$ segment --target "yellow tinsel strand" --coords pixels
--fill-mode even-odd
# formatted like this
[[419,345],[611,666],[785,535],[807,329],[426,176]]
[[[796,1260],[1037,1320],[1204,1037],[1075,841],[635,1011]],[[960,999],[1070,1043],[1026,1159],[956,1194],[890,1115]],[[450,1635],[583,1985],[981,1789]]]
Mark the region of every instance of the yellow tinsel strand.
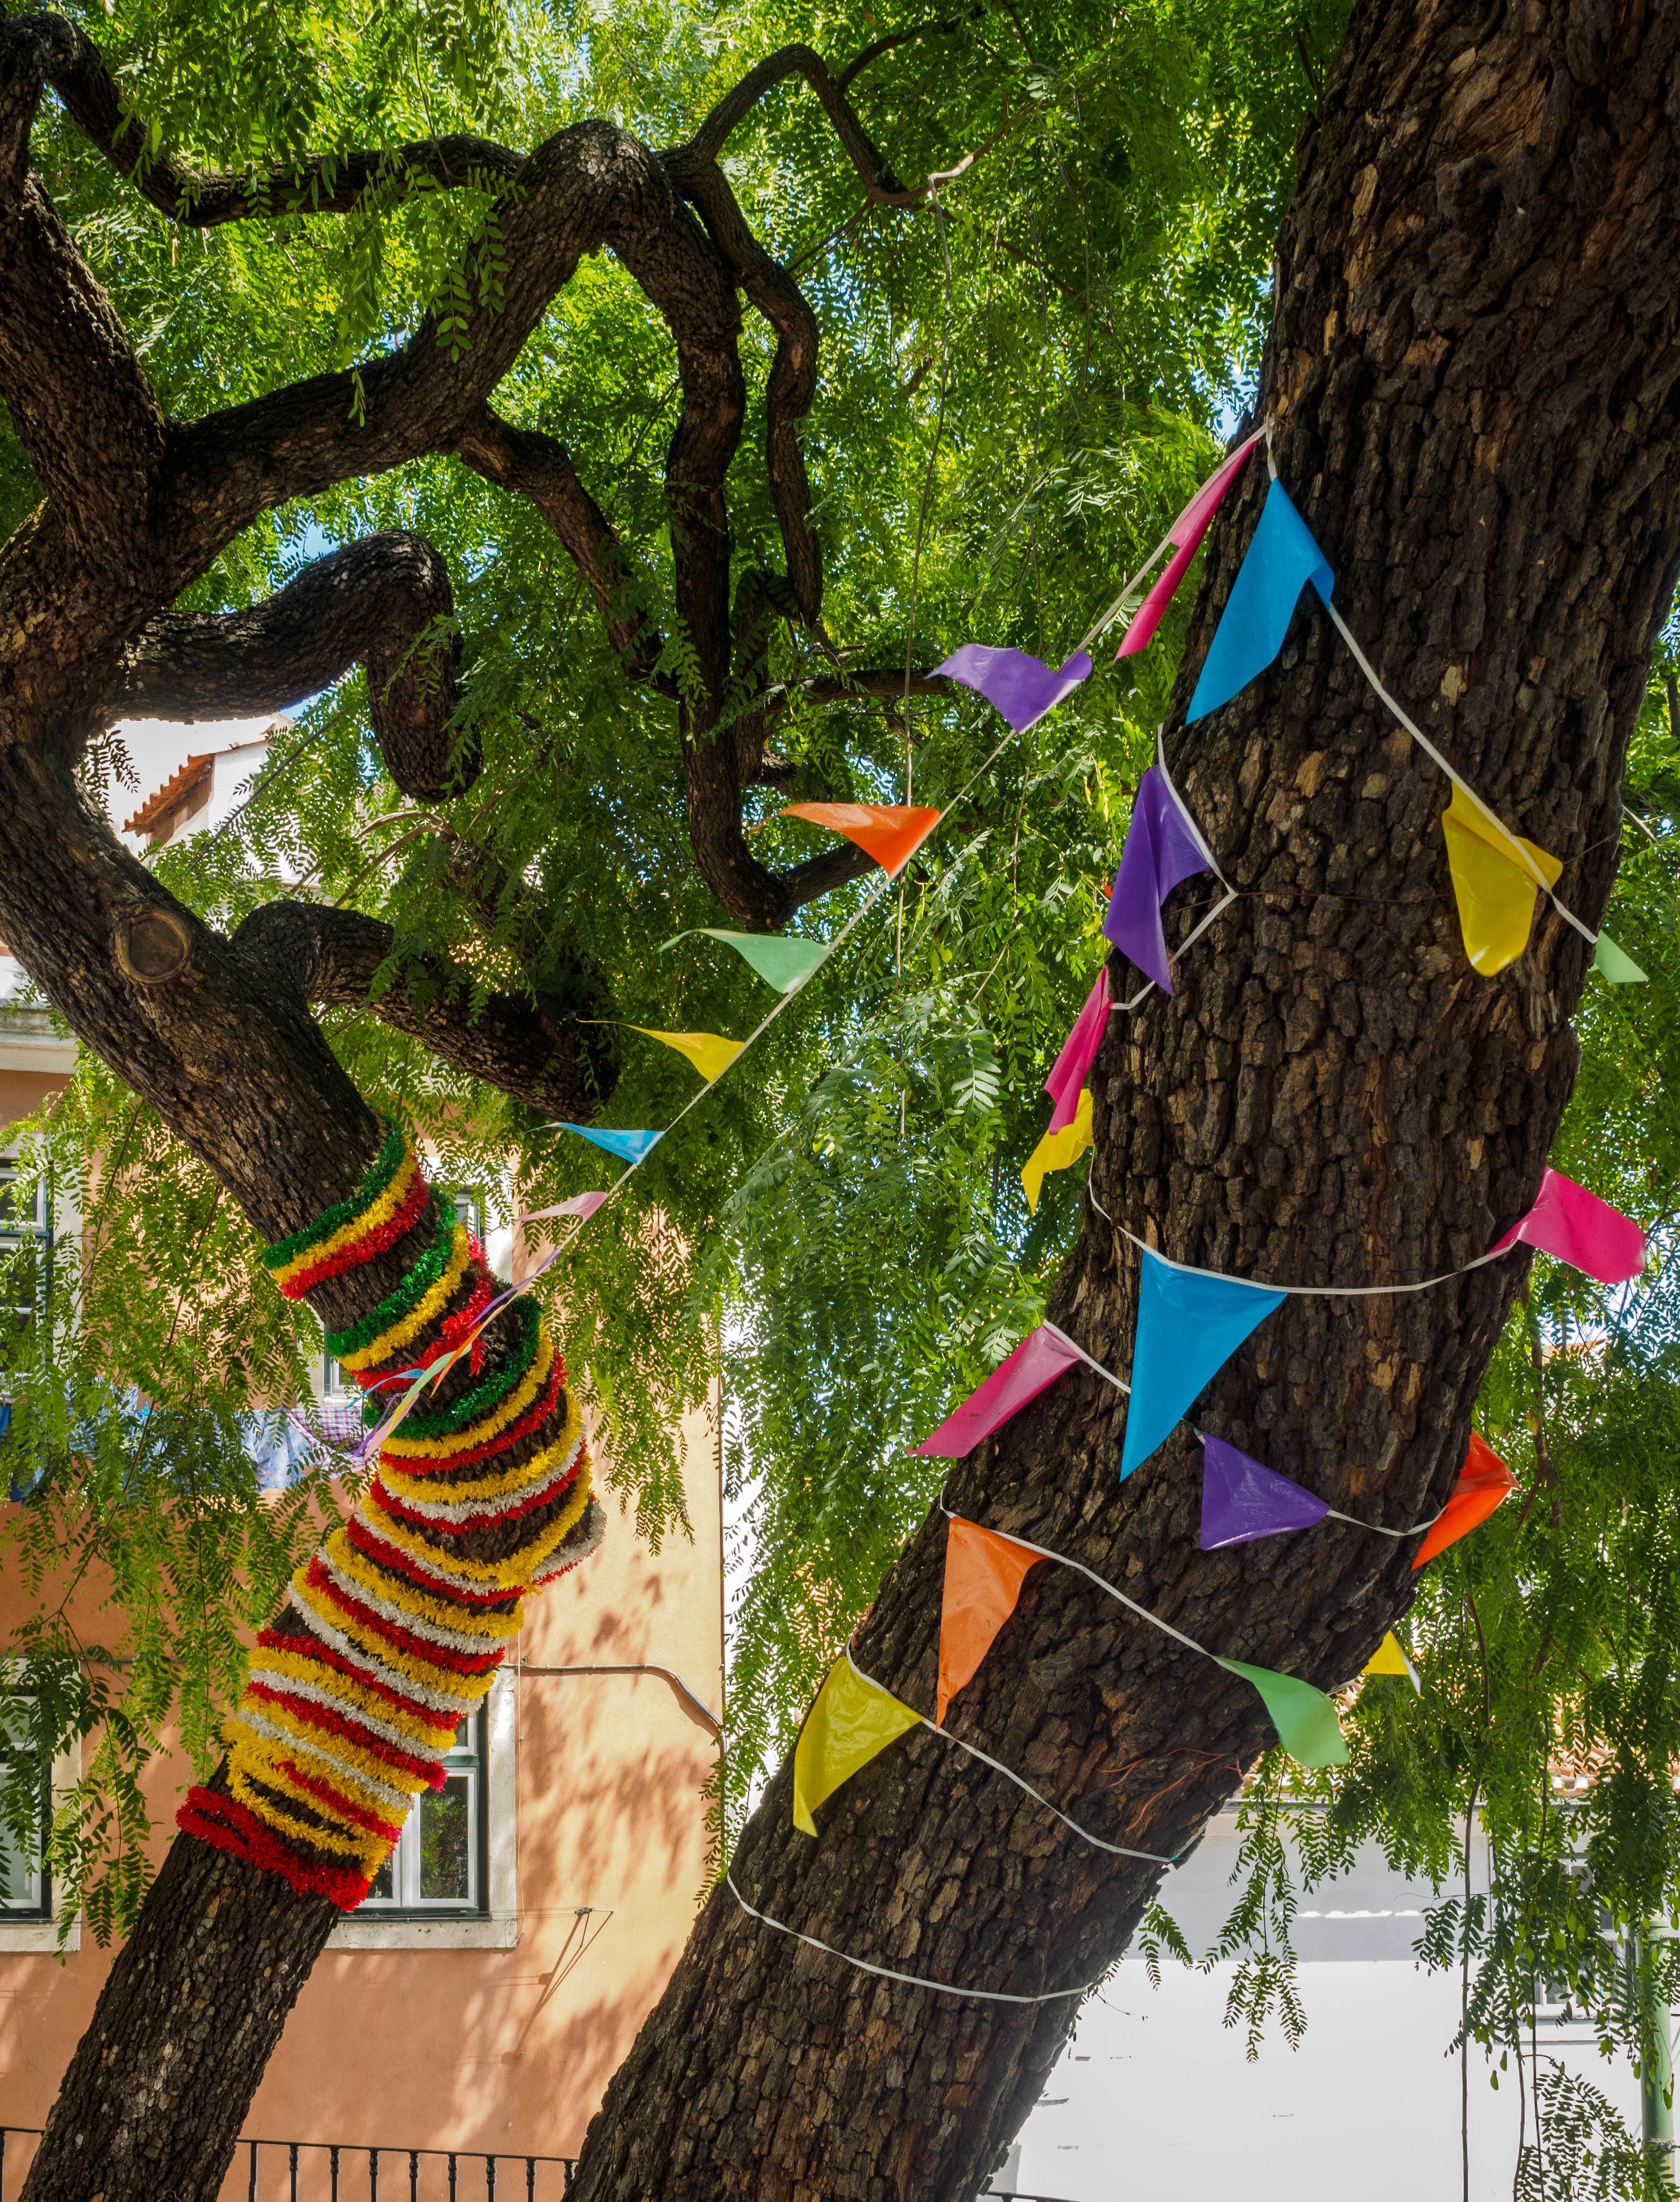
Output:
[[449,1258],[441,1276],[411,1311],[366,1346],[355,1352],[338,1356],[342,1368],[357,1374],[393,1357],[440,1314],[460,1285],[471,1259],[471,1239],[464,1224],[456,1223]]

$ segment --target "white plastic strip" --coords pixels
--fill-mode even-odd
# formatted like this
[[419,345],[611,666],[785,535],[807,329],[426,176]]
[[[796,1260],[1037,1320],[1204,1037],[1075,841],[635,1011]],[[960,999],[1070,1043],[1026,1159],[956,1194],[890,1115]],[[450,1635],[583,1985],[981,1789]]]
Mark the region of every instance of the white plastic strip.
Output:
[[[1086,633],[1078,647],[1086,651],[1125,609],[1166,550],[1175,547],[1173,532],[1185,515],[1182,510],[1172,523],[1172,528],[1157,543],[1136,574],[1127,581],[1118,596]],[[1216,472],[1245,455],[1263,437],[1266,439],[1268,458],[1270,462],[1272,421],[1270,416],[1241,444],[1221,460]],[[1200,486],[1195,495],[1199,496],[1206,483]],[[1275,464],[1271,471],[1276,479]]]
[[960,1987],[901,1972],[855,1957],[758,1911],[743,1897],[730,1872],[725,1874],[725,1882],[743,1911],[757,1922],[873,1976],[947,1995],[1019,2005],[1037,2005],[1087,1995],[1107,1976],[1106,1973],[1078,1987],[1036,1994],[1022,1994]]
[[[1005,1764],[920,1715],[921,1725],[1001,1774],[1091,1846],[1110,1854],[1166,1865],[1176,1863],[1177,1855],[1166,1857],[1118,1846],[1095,1835],[1060,1810]],[[848,1645],[845,1656],[853,1672],[874,1688],[890,1697],[892,1693],[857,1666]]]

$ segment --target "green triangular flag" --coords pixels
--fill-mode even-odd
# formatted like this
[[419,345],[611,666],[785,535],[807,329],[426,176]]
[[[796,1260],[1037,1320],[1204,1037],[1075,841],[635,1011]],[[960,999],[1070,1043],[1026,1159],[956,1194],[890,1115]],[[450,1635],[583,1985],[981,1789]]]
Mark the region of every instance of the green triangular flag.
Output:
[[1323,1767],[1347,1763],[1349,1753],[1333,1703],[1326,1695],[1298,1678],[1227,1658],[1218,1658],[1219,1664],[1248,1681],[1262,1698],[1283,1748],[1303,1767]]
[[[810,975],[826,957],[827,945],[816,940],[785,936],[751,934],[715,928],[695,928],[695,932],[719,940],[736,949],[763,980],[786,993]],[[692,934],[684,932],[661,944],[661,953]]]
[[1591,969],[1601,973],[1612,984],[1648,983],[1648,974],[1601,930],[1596,937],[1595,953]]

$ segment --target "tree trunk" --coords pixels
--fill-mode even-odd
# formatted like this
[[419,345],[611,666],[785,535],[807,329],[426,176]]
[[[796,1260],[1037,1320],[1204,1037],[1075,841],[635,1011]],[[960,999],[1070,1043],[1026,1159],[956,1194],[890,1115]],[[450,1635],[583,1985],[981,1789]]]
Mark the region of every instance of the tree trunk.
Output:
[[[1260,395],[1278,419],[1280,473],[1337,573],[1336,603],[1392,689],[1502,816],[1564,860],[1561,896],[1590,925],[1603,911],[1618,860],[1619,769],[1680,556],[1677,9],[1557,0],[1447,8],[1365,0],[1308,129],[1280,248],[1275,322]],[[1167,745],[1177,780],[1242,898],[1183,962],[1177,992],[1113,1026],[1096,1067],[1096,1194],[1107,1213],[1175,1257],[1254,1281],[1357,1286],[1433,1276],[1479,1256],[1532,1199],[1577,1063],[1569,1022],[1592,951],[1547,908],[1520,962],[1489,980],[1466,963],[1437,821],[1449,787],[1377,704],[1309,593],[1278,666],[1224,711]],[[1010,2005],[890,1983],[757,1923],[720,1886],[588,2133],[575,2202],[823,2197],[966,2202],[1023,2120],[1065,2039],[1077,2000]],[[1030,1996],[1092,1981],[1124,1951],[1160,1870],[1096,1853],[974,1759],[917,1730],[869,1764],[820,1813],[816,1842],[792,1830],[785,1764],[745,1831],[731,1871],[755,1909],[861,1960],[960,1987]],[[1122,1487],[1116,1481],[1125,1411],[1106,1384],[1076,1370],[955,1471],[946,1503],[967,1516],[1082,1558],[1154,1611],[1219,1651],[1333,1687],[1354,1676],[1411,1597],[1410,1548],[1337,1523],[1207,1556],[1198,1550],[1199,1458],[1185,1428]],[[1137,1620],[1070,1571],[1042,1565],[950,1722],[1106,1839],[1165,1856],[1183,1852],[1272,1734],[1250,1688]],[[1427,1292],[1390,1298],[1286,1300],[1210,1387],[1200,1419],[1349,1512],[1397,1527],[1439,1506],[1463,1457],[1474,1397],[1528,1257],[1521,1253]],[[858,1664],[915,1707],[932,1709],[945,1528],[934,1510],[893,1570],[855,1640]],[[1091,1210],[1049,1312],[1109,1367],[1125,1370],[1135,1317],[1138,1256]],[[1212,538],[1184,677],[1199,665],[1266,488],[1257,461]]]

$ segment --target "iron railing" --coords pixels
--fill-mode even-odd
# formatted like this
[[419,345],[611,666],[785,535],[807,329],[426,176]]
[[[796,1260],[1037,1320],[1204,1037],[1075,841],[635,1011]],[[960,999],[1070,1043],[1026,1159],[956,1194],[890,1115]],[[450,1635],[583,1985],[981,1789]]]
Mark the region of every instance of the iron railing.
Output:
[[[551,2178],[538,2181],[538,2167],[559,2167],[561,2194],[571,2185],[578,2159],[511,2152],[425,2149],[249,2139],[241,2139],[223,2191],[232,2192],[243,2164],[247,2202],[358,2202],[357,2164],[366,2166],[367,2202],[380,2202],[383,2177],[385,2202],[420,2202],[422,2166],[443,2168],[426,2182],[427,2194],[452,2202],[477,2202],[481,2172],[483,2202],[554,2202],[556,2190]],[[9,2139],[38,2139],[42,2129],[0,2124],[0,2202],[8,2202],[6,2182]]]

